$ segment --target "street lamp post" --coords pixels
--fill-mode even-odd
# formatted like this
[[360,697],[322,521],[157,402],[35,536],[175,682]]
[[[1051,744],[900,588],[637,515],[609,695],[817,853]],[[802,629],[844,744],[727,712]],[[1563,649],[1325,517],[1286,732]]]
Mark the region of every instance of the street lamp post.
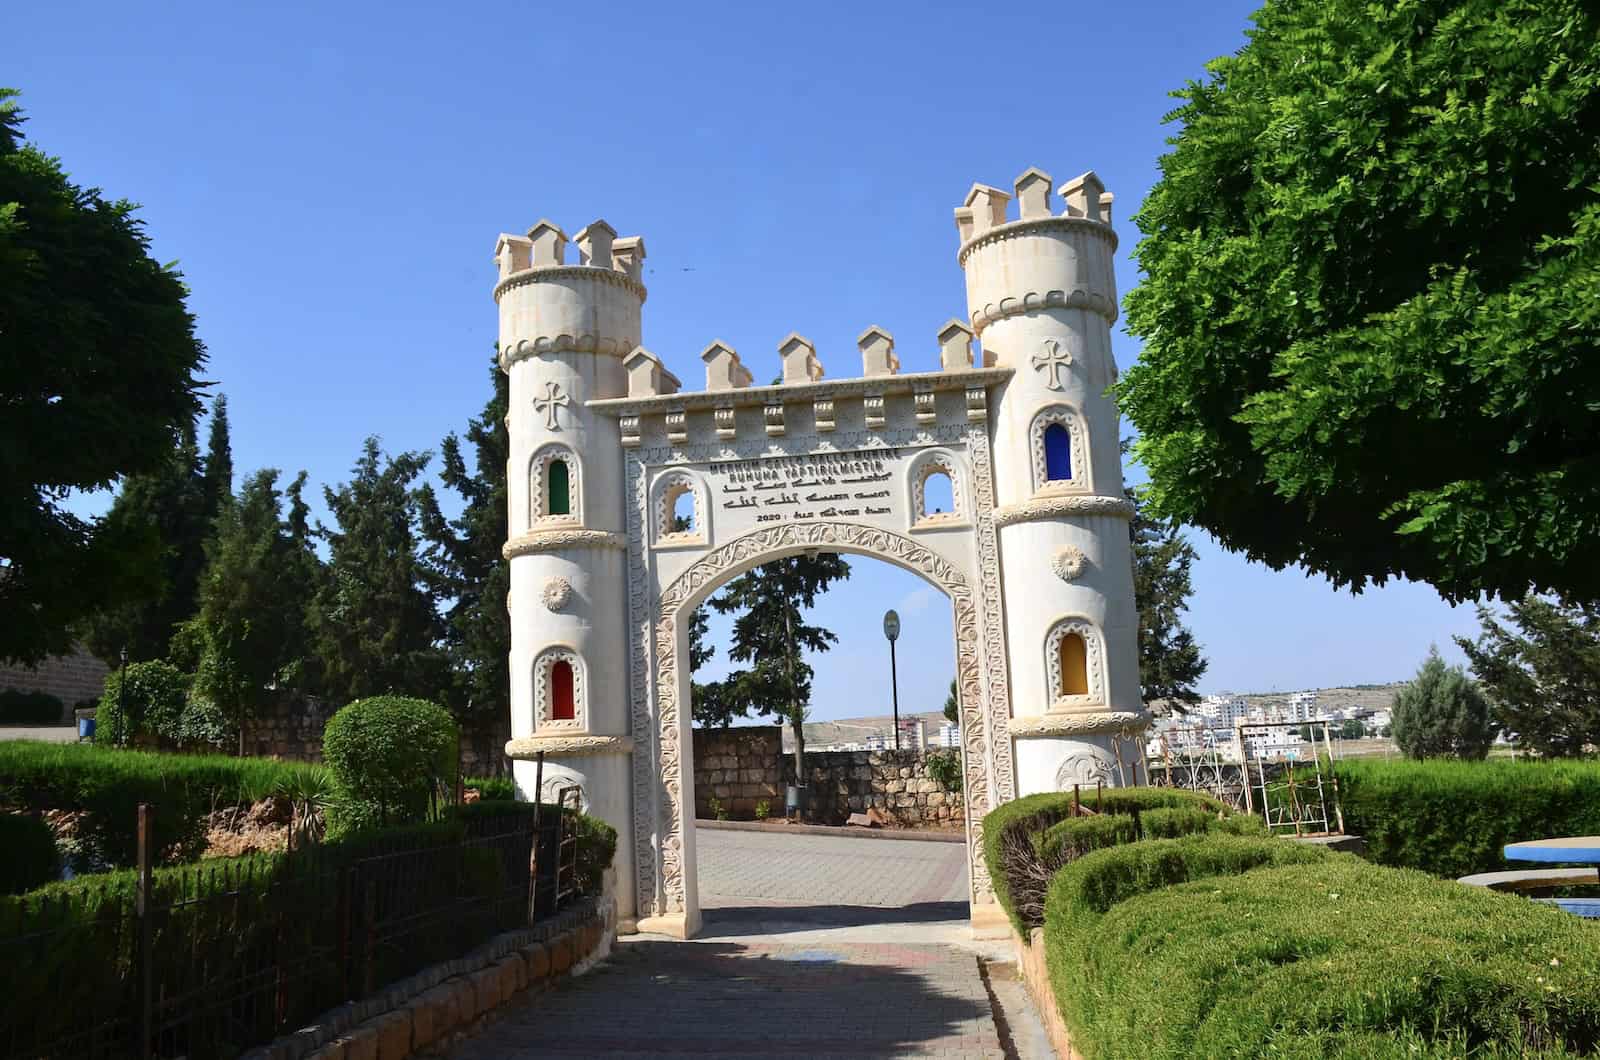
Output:
[[886,612],[883,621],[883,629],[890,646],[891,662],[891,682],[893,702],[893,718],[895,751],[900,751],[900,736],[898,712],[897,673],[895,647],[900,631],[900,622],[898,614],[892,609]]

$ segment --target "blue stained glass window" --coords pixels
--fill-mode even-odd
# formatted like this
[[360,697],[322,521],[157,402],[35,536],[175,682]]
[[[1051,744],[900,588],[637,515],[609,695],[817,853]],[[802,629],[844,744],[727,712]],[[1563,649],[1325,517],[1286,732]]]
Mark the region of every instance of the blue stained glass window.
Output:
[[1046,427],[1043,436],[1047,481],[1066,481],[1073,477],[1070,436],[1065,426],[1057,422]]

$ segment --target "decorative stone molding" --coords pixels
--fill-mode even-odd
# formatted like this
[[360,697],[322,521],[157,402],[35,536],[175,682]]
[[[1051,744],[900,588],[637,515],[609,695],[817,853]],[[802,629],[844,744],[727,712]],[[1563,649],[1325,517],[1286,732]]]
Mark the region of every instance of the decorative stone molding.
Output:
[[561,612],[570,601],[572,594],[572,585],[565,577],[553,576],[545,580],[541,595],[542,602],[548,611],[555,612]]
[[655,415],[678,410],[707,410],[727,406],[761,406],[772,403],[800,403],[871,396],[876,397],[911,394],[923,388],[937,392],[991,387],[1009,380],[1014,374],[1012,369],[996,367],[957,372],[926,372],[736,389],[681,393],[651,397],[625,397],[588,400],[584,406],[600,413],[619,416],[627,414]]
[[622,535],[605,531],[579,528],[565,529],[542,529],[530,531],[508,540],[502,549],[502,556],[508,560],[527,555],[551,552],[574,548],[603,548],[627,550],[627,539]]
[[965,399],[967,417],[970,422],[980,423],[986,421],[988,414],[988,401],[986,388],[980,387],[974,387],[966,390]]
[[[708,539],[708,524],[710,505],[704,482],[699,476],[687,471],[679,470],[665,473],[657,479],[654,486],[653,525],[655,543],[659,548],[688,545],[704,545]],[[676,529],[676,506],[678,498],[687,494],[692,500],[692,524],[688,531]]]
[[1119,733],[1130,727],[1138,728],[1148,724],[1149,717],[1141,713],[1122,711],[1102,711],[1018,716],[1010,719],[1010,732],[1015,738],[1077,736],[1105,733]]
[[[1088,437],[1084,419],[1075,407],[1068,404],[1057,404],[1044,407],[1037,412],[1030,423],[1029,434],[1034,493],[1075,492],[1092,492],[1093,486]],[[1048,479],[1048,464],[1044,433],[1052,425],[1061,425],[1068,434],[1071,477],[1063,480]]]
[[575,335],[540,336],[532,339],[521,339],[502,348],[498,359],[502,370],[509,371],[512,364],[541,355],[566,352],[591,353],[604,356],[624,357],[639,345],[635,338],[616,338],[591,332],[585,332]]
[[1099,314],[1113,324],[1118,317],[1116,302],[1096,292],[1051,290],[1046,292],[1026,292],[1019,297],[1005,297],[998,302],[969,308],[973,326],[979,337],[987,326],[997,320],[1050,308],[1081,309]]
[[1056,791],[1068,791],[1075,785],[1115,784],[1115,762],[1111,756],[1100,748],[1088,744],[1062,758],[1055,776]]
[[1054,231],[1058,232],[1076,230],[1090,233],[1108,241],[1114,252],[1119,242],[1114,230],[1109,224],[1083,217],[1056,216],[1052,217],[1021,220],[997,225],[984,231],[978,231],[962,244],[958,251],[958,263],[964,267],[969,256],[976,250],[991,243],[1044,232]]
[[[1049,628],[1044,643],[1047,685],[1051,711],[1075,711],[1087,706],[1101,705],[1107,702],[1105,655],[1103,638],[1099,629],[1086,618],[1074,616],[1058,620]],[[1077,634],[1082,638],[1085,648],[1086,693],[1069,695],[1064,693],[1060,651],[1062,642],[1068,634]]]
[[1052,570],[1062,581],[1071,582],[1082,576],[1088,565],[1088,559],[1084,552],[1076,546],[1068,544],[1060,547],[1052,554],[1051,561]]
[[1106,516],[1132,520],[1134,512],[1132,503],[1123,498],[1094,495],[1069,495],[1040,496],[1021,503],[999,507],[994,512],[995,527],[1000,528],[1017,523],[1075,516]]
[[[608,267],[560,264],[534,267],[512,273],[495,285],[493,296],[496,302],[509,290],[535,283],[554,282],[589,281],[618,287],[635,295],[643,303],[647,297],[647,290],[643,284],[626,273]],[[632,343],[624,353],[630,352],[636,343]],[[513,355],[514,360],[525,354]]]
[[[574,450],[562,443],[549,443],[536,450],[530,459],[528,475],[528,494],[529,530],[536,530],[548,527],[581,526],[583,521],[583,471],[580,460]],[[546,484],[551,464],[558,460],[565,462],[568,476],[568,513],[559,515],[547,514]]]
[[886,421],[885,398],[881,395],[867,395],[863,399],[865,422],[868,429],[878,429],[883,427]]
[[[921,454],[913,460],[908,471],[908,481],[910,488],[910,522],[913,529],[919,529],[960,525],[966,521],[968,508],[960,465],[952,453],[946,450],[934,449]],[[951,510],[947,512],[927,513],[925,490],[928,479],[935,474],[943,474],[948,478],[951,488]]]
[[[585,667],[582,659],[576,651],[564,646],[553,646],[545,649],[536,656],[533,666],[534,706],[534,730],[536,734],[548,734],[554,731],[585,731],[588,726],[588,714],[586,697],[587,685]],[[551,674],[556,662],[565,662],[570,666],[573,677],[573,698],[574,716],[570,719],[556,719],[551,716],[552,707]]]
[[573,756],[583,756],[630,753],[633,749],[633,740],[627,736],[587,735],[551,735],[524,737],[508,741],[505,746],[505,755],[511,759],[530,760],[542,752],[548,755]]

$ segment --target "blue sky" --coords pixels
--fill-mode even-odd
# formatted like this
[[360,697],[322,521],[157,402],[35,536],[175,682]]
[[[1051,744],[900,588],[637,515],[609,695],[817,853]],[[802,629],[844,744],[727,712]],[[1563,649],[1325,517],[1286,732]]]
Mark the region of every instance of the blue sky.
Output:
[[[1132,213],[1156,177],[1172,90],[1241,43],[1253,3],[1126,2],[1085,7],[912,4],[793,5],[80,3],[67,1],[12,10],[0,48],[0,83],[22,88],[29,133],[80,181],[141,203],[158,258],[179,260],[211,359],[205,374],[229,395],[236,468],[309,469],[314,482],[342,481],[369,432],[392,450],[430,448],[482,407],[496,325],[490,259],[496,235],[548,217],[572,233],[598,216],[647,242],[645,343],[693,388],[704,376],[696,353],[715,337],[734,345],[758,377],[778,372],[776,345],[792,329],[812,338],[832,378],[860,370],[854,337],[870,323],[893,331],[905,370],[934,367],[938,326],[965,311],[951,212],[974,180],[1004,186],[1031,164],[1063,180],[1092,167],[1117,196],[1120,289],[1134,286]],[[1300,573],[1252,566],[1201,537],[1190,621],[1212,662],[1203,689],[1270,690],[1397,679],[1413,671],[1430,644],[1476,628],[1471,608],[1447,608],[1427,586],[1395,585],[1352,598]],[[817,665],[816,716],[826,718],[886,709],[889,693],[880,611],[897,605],[903,617],[901,706],[938,709],[953,668],[948,604],[922,581],[875,561],[857,561],[855,578],[817,610],[844,643]],[[1123,366],[1137,357],[1137,342],[1118,331],[1114,351]]]

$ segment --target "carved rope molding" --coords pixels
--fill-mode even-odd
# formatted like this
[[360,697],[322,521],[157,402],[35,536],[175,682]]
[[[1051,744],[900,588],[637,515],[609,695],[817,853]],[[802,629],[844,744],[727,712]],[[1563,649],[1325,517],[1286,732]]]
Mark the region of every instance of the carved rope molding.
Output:
[[1011,735],[1018,738],[1062,736],[1079,736],[1108,733],[1119,733],[1128,728],[1142,728],[1150,722],[1149,716],[1143,713],[1122,711],[1091,712],[1017,716],[1011,719],[1010,726]]
[[506,756],[513,759],[531,759],[541,752],[552,755],[581,756],[629,753],[633,748],[633,741],[629,736],[601,735],[556,735],[527,737],[510,740],[505,744]]
[[1070,292],[1058,289],[1042,292],[1030,291],[1018,296],[1008,296],[995,303],[989,303],[982,306],[968,306],[975,335],[980,336],[989,323],[1009,317],[1051,308],[1081,309],[1099,314],[1113,325],[1119,316],[1115,301],[1100,293],[1075,289]]
[[635,295],[643,303],[647,297],[647,291],[643,284],[622,272],[597,266],[563,265],[536,266],[513,273],[497,283],[492,294],[497,303],[506,291],[536,283],[578,280],[591,281],[618,287]]
[[555,336],[541,336],[530,339],[520,339],[515,343],[502,348],[499,359],[500,366],[503,371],[508,371],[513,363],[545,354],[564,352],[592,353],[602,355],[623,357],[638,345],[637,341],[629,338],[614,339],[591,332],[586,332],[575,335],[563,333]]
[[622,535],[607,531],[579,528],[534,530],[509,539],[502,549],[502,556],[508,560],[521,556],[557,551],[572,548],[606,548],[625,550],[629,542]]
[[1107,223],[1083,217],[1057,216],[1015,221],[995,226],[975,235],[958,249],[958,263],[964,267],[969,256],[977,250],[992,243],[1018,237],[1053,231],[1058,232],[1076,231],[1097,236],[1109,242],[1112,252],[1118,247],[1119,240],[1114,228]]
[[1001,528],[1017,523],[1073,516],[1105,516],[1132,520],[1134,512],[1132,503],[1123,498],[1097,495],[1062,495],[1037,497],[1021,503],[1004,506],[995,510],[993,514],[995,526]]

